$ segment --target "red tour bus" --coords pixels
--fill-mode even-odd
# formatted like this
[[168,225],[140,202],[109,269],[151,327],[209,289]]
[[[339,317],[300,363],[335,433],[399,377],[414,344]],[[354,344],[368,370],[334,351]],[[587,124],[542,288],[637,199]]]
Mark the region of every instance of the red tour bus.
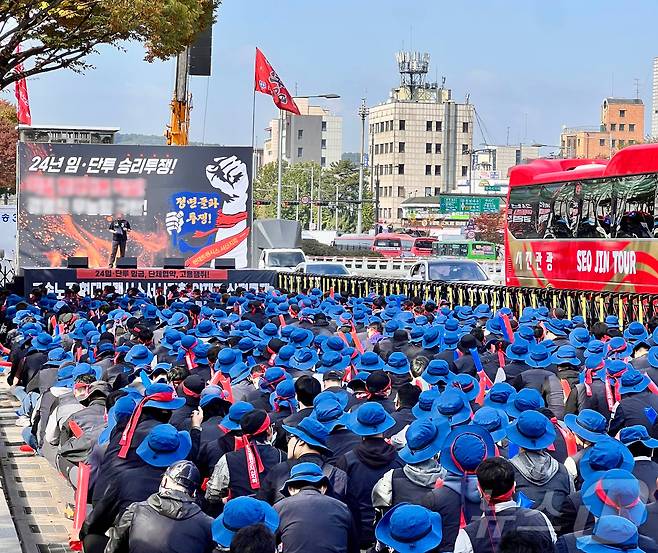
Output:
[[628,146],[608,160],[562,159],[540,159],[511,169],[505,238],[506,252],[506,283],[510,286],[550,287],[568,289],[649,293],[658,293],[658,206],[656,200],[658,180],[658,144]]
[[437,241],[434,237],[417,237],[405,234],[387,233],[381,233],[376,235],[372,247],[372,251],[378,252],[386,257],[398,258],[399,257],[424,257],[432,255],[432,244]]

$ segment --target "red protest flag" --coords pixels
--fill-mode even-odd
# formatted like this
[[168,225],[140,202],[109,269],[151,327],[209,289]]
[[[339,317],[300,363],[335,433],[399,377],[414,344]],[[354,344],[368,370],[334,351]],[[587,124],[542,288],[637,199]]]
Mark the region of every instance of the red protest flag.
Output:
[[257,47],[255,62],[255,90],[261,93],[271,95],[275,104],[279,109],[287,111],[300,116],[300,112],[292,97],[274,69],[261,51]]
[[[15,82],[15,94],[17,102],[17,116],[19,124],[31,125],[31,117],[27,87],[25,77]],[[16,66],[16,72],[23,72],[23,67],[22,63]],[[20,54],[20,45],[17,45],[15,52]]]

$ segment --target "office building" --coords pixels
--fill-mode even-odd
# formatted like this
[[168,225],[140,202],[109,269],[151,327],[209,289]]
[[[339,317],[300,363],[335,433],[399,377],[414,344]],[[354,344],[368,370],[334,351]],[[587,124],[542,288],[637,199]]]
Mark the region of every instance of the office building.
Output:
[[599,127],[564,128],[561,134],[561,148],[562,156],[568,158],[581,158],[598,159],[609,158],[623,147],[644,142],[644,105],[641,99],[605,98],[601,107],[601,118]]
[[[334,115],[328,110],[319,106],[311,106],[308,98],[296,98],[295,102],[302,114],[298,116],[284,111],[283,147],[283,159],[290,164],[307,161],[315,161],[323,166],[328,166],[335,162],[340,161],[342,153],[342,117]],[[264,142],[263,151],[263,164],[277,162],[280,119],[272,119],[268,128],[269,136]]]
[[392,90],[388,99],[382,103],[369,108],[369,161],[374,187],[373,196],[379,200],[378,220],[397,225],[403,218],[401,204],[405,199],[416,197],[437,196],[441,193],[456,191],[458,179],[468,176],[473,134],[474,111],[472,104],[455,102],[451,90],[442,84],[425,82],[429,66],[429,55],[416,52],[398,52],[397,59],[401,81],[400,85]]
[[19,141],[26,142],[84,144],[114,144],[116,134],[120,129],[116,127],[84,126],[46,125],[30,125],[18,124]]

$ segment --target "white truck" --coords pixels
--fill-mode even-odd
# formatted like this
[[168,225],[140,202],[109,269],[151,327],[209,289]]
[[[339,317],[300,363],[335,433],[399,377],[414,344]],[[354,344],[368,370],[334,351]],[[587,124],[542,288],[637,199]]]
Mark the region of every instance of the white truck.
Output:
[[307,260],[303,251],[299,248],[266,248],[261,251],[258,263],[258,269],[267,269],[290,272],[301,263],[305,263]]

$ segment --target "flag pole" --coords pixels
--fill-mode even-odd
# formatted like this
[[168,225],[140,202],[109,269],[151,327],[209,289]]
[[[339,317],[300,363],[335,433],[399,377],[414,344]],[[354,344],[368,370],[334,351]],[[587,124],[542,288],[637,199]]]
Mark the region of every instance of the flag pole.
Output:
[[277,204],[276,219],[282,219],[282,169],[283,147],[283,126],[284,124],[283,111],[279,108],[279,125],[278,148],[278,168],[277,191]]

